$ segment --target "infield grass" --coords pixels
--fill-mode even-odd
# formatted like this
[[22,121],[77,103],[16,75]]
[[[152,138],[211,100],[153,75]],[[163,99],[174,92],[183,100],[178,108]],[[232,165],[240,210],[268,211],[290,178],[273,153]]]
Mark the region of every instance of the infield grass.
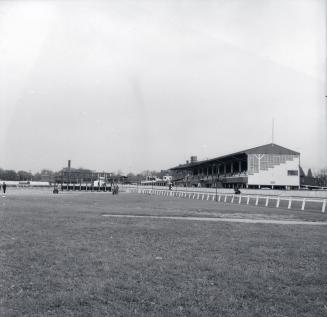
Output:
[[221,204],[212,202],[129,194],[112,195],[108,193],[74,193],[54,195],[48,193],[23,191],[9,194],[0,200],[1,232],[0,274],[1,290],[0,316],[313,316],[327,316],[327,235],[325,226],[311,226],[226,223],[215,223],[164,219],[105,218],[102,214],[125,214],[230,217],[262,217],[266,219],[292,219],[316,221],[326,221],[326,215],[319,213],[285,211],[268,208]]

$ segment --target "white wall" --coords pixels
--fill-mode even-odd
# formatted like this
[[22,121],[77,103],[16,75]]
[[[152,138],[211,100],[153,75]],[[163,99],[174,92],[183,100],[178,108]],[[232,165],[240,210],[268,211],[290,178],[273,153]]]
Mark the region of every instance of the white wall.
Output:
[[[299,169],[299,163],[300,165],[299,157],[294,157],[294,160],[289,160],[285,162],[270,168],[266,171],[261,169],[258,173],[248,175],[248,185],[258,185],[291,186],[300,186]],[[288,170],[298,170],[298,176],[288,176]]]

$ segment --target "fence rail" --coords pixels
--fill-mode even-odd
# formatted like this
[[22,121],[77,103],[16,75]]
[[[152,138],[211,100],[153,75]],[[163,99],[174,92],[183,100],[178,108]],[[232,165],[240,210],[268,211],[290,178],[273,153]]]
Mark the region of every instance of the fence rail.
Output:
[[[319,210],[324,213],[326,210],[327,199],[307,198],[288,196],[272,196],[253,194],[216,193],[203,191],[191,191],[174,189],[174,190],[151,188],[141,188],[130,186],[124,186],[124,188],[127,192],[143,194],[173,197],[212,201],[236,204],[241,204],[279,208],[294,209],[306,210],[310,209]],[[296,203],[299,208],[293,208]],[[313,203],[315,208],[313,208]]]
[[[310,198],[327,199],[327,190],[287,190],[265,189],[257,189],[241,188],[242,194],[251,195],[280,196],[293,197]],[[186,187],[174,186],[173,189],[183,191],[189,191],[213,193],[233,194],[235,189],[229,188],[214,188],[192,187]],[[154,186],[148,185],[146,186],[142,185],[135,185],[127,184],[123,186],[137,187],[140,188],[162,189],[166,189],[169,187],[158,186],[152,185]]]

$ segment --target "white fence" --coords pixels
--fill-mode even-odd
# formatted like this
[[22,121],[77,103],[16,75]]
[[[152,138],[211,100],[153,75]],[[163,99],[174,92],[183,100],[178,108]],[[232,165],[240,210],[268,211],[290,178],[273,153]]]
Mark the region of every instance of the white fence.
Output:
[[[240,188],[242,194],[251,195],[277,196],[297,197],[306,198],[314,198],[327,199],[327,190],[283,190],[261,189],[246,189]],[[186,187],[178,187],[174,186],[172,190],[182,191],[201,192],[212,193],[216,193],[216,188],[208,188]],[[167,187],[160,186],[156,186],[126,185],[129,186],[148,189],[167,189]],[[231,194],[234,193],[234,189],[222,188],[217,188],[217,194],[223,194],[227,193]]]
[[197,190],[180,190],[177,188],[170,190],[161,187],[151,188],[148,186],[122,186],[127,192],[152,195],[193,199],[200,200],[214,201],[228,203],[252,205],[279,208],[293,209],[294,204],[300,205],[298,209],[304,210],[309,209],[320,210],[324,213],[326,209],[327,199],[314,198],[308,197],[284,196],[279,195],[277,196],[270,195],[248,194],[244,193],[240,194],[235,194],[231,192],[216,192],[212,190],[208,191],[202,188],[202,190],[195,188]]

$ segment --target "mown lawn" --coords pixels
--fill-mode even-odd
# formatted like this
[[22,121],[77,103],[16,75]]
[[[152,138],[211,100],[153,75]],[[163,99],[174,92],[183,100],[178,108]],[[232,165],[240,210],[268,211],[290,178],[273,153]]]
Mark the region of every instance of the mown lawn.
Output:
[[275,225],[197,222],[178,220],[117,218],[101,217],[106,213],[210,216],[243,215],[261,217],[318,220],[326,220],[325,215],[243,206],[232,206],[210,202],[126,194],[115,196],[103,193],[91,193],[54,195],[28,192],[13,194],[9,192],[6,198],[0,197],[0,244],[1,316],[327,316],[327,226]]

